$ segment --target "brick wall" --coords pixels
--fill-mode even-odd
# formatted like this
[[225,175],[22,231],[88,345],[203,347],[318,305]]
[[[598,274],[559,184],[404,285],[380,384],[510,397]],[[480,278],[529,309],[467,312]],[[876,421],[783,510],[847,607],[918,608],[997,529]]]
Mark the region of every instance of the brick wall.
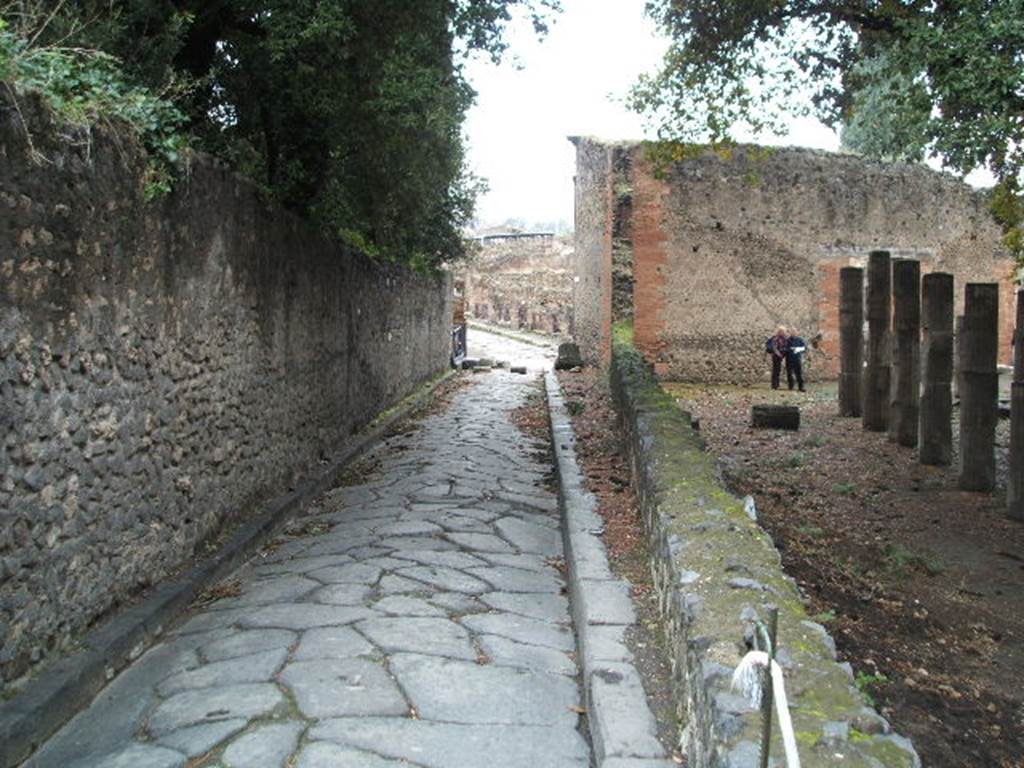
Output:
[[373,416],[446,367],[449,346],[450,282],[370,260],[323,238],[300,220],[269,205],[254,186],[200,157],[173,196],[148,203],[142,193],[143,158],[131,142],[94,130],[90,145],[67,141],[27,97],[20,105],[30,122],[35,145],[49,160],[44,166],[32,163],[17,113],[0,100],[0,421],[5,441],[0,447],[0,682],[9,682],[69,643],[96,618],[177,568],[217,531],[292,485]]
[[[808,340],[820,334],[820,346],[808,356],[809,378],[830,378],[838,374],[838,269],[848,264],[863,264],[870,249],[885,248],[900,256],[922,259],[922,271],[948,271],[957,276],[957,309],[962,312],[964,284],[971,281],[999,281],[1002,295],[1001,348],[1008,363],[1013,321],[1015,263],[1001,245],[1001,232],[990,216],[983,196],[950,176],[916,165],[879,163],[856,157],[803,149],[738,147],[728,153],[704,152],[671,165],[659,179],[642,145],[612,145],[590,140],[577,149],[583,160],[625,146],[631,154],[632,240],[634,247],[635,340],[661,376],[684,380],[750,382],[767,379],[769,366],[763,352],[764,340],[779,324],[794,327]],[[600,190],[590,190],[594,199],[581,203],[595,211]]]

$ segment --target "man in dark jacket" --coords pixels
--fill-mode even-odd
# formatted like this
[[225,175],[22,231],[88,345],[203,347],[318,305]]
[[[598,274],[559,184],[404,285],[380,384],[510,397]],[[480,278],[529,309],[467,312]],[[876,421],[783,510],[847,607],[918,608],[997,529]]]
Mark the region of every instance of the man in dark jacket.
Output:
[[794,379],[800,391],[805,391],[802,369],[802,357],[806,350],[806,342],[794,331],[789,335],[787,340],[786,363],[786,371],[788,386],[791,391],[794,387]]
[[782,363],[786,359],[788,346],[788,340],[785,327],[779,326],[776,331],[775,335],[770,338],[768,342],[767,349],[771,357],[772,366],[771,379],[771,383],[772,389],[778,389],[780,384],[780,378]]

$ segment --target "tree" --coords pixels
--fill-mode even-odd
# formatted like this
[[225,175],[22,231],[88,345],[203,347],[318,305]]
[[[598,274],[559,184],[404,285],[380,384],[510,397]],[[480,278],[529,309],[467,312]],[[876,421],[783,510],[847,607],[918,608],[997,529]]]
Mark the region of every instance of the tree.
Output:
[[544,33],[547,16],[558,9],[557,0],[165,0],[63,0],[48,20],[39,41],[68,41],[97,48],[119,58],[130,80],[167,95],[182,114],[197,147],[219,156],[257,180],[281,203],[317,221],[328,231],[372,254],[431,267],[461,254],[461,228],[470,219],[478,182],[466,172],[461,126],[475,95],[463,75],[464,58],[479,51],[498,60],[505,49],[503,32],[514,10],[530,14],[537,32]]
[[1009,231],[1020,224],[1012,221],[1024,170],[1024,0],[667,0],[650,0],[646,9],[672,41],[661,71],[640,81],[631,93],[632,106],[651,115],[664,138],[692,141],[729,140],[737,127],[780,130],[785,114],[814,114],[832,127],[845,126],[844,141],[851,148],[876,157],[919,160],[930,153],[961,174],[986,166],[1000,182],[996,198],[1013,204],[997,206]]

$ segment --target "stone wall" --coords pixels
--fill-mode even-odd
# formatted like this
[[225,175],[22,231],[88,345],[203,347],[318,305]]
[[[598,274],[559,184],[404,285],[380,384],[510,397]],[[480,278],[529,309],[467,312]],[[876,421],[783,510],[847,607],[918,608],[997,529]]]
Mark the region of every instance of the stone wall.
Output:
[[[879,163],[852,156],[795,148],[768,149],[742,145],[729,152],[699,152],[657,173],[646,147],[636,144],[612,145],[589,140],[578,145],[578,169],[589,175],[597,174],[594,158],[612,158],[615,152],[628,152],[628,183],[617,182],[614,201],[628,194],[630,206],[612,205],[605,210],[627,210],[633,250],[635,340],[661,376],[675,379],[747,383],[767,379],[769,366],[763,352],[765,338],[780,324],[794,327],[809,341],[820,333],[820,345],[810,354],[807,366],[810,377],[834,377],[838,372],[838,272],[842,266],[863,264],[870,249],[890,249],[895,257],[920,258],[923,272],[948,271],[957,277],[957,310],[962,313],[964,284],[971,281],[1001,283],[1001,348],[1008,363],[1014,312],[1014,261],[1001,245],[1001,232],[988,213],[985,197],[952,177],[918,165]],[[580,205],[595,209],[606,190],[588,190]],[[581,251],[578,257],[599,264],[604,256]],[[582,340],[592,338],[594,331],[578,326]],[[602,172],[611,177],[615,168],[609,159]],[[608,271],[598,279],[622,283]]]
[[[665,620],[671,657],[671,681],[682,733],[680,745],[691,768],[729,768],[758,765],[761,714],[730,687],[732,673],[753,643],[755,620],[767,621],[769,605],[778,608],[778,662],[783,669],[797,745],[803,765],[823,767],[912,768],[921,764],[909,740],[891,732],[889,723],[875,712],[855,686],[851,665],[837,663],[835,644],[822,625],[808,618],[795,583],[782,571],[781,560],[768,535],[757,525],[754,501],[735,498],[721,484],[714,458],[708,454],[688,418],[658,385],[648,364],[631,344],[616,341],[611,368],[611,388],[621,417],[640,507],[650,541],[651,567],[660,609]],[[770,765],[784,765],[782,745],[775,725]]]
[[288,488],[378,413],[439,372],[447,363],[450,323],[450,279],[421,277],[397,266],[378,264],[320,236],[300,220],[268,204],[254,186],[203,158],[195,161],[173,195],[147,203],[142,182],[144,159],[130,140],[102,131],[68,137],[28,98],[20,101],[42,161],[32,162],[24,127],[8,103],[0,102],[0,417],[5,442],[0,447],[0,672],[5,683],[17,678],[119,604],[171,573],[223,528]]
[[589,364],[606,364],[610,361],[612,309],[613,174],[612,165],[612,148],[588,138],[572,137],[577,150],[577,170],[575,180],[575,242],[573,270],[573,311],[575,338],[585,362]]
[[469,318],[505,327],[556,335],[573,335],[571,264],[572,244],[550,234],[509,234],[478,237],[476,252],[457,277],[464,281],[466,314]]

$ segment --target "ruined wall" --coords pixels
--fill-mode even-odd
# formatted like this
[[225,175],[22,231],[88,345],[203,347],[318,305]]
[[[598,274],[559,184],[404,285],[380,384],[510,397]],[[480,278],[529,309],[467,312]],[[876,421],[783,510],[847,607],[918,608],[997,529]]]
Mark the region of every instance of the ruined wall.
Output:
[[764,340],[778,324],[796,327],[807,340],[821,333],[820,348],[811,354],[807,366],[810,377],[834,377],[838,372],[838,272],[842,266],[863,264],[870,249],[889,248],[895,256],[921,259],[923,271],[953,272],[957,282],[957,310],[962,313],[964,284],[973,281],[1001,283],[1001,347],[1008,363],[1014,311],[1014,262],[1001,246],[1001,232],[990,216],[983,196],[950,176],[916,165],[879,163],[856,157],[803,149],[738,147],[726,155],[705,152],[675,163],[659,179],[643,146],[632,145],[630,180],[634,258],[635,341],[662,377],[687,380],[751,382],[768,378],[768,365],[763,352]]
[[575,180],[575,245],[573,263],[573,318],[576,342],[586,363],[608,365],[611,352],[612,290],[613,188],[612,147],[591,139],[572,137],[577,150],[577,168]]
[[571,244],[548,234],[483,237],[478,242],[478,252],[457,276],[464,280],[467,314],[471,318],[501,326],[556,335],[571,335],[573,331],[572,320]]
[[48,159],[40,165],[30,161],[24,130],[12,110],[0,101],[0,423],[0,681],[10,682],[127,597],[165,577],[219,529],[290,486],[364,423],[447,365],[451,287],[447,278],[424,278],[394,265],[380,265],[321,237],[298,219],[267,204],[254,187],[204,158],[196,161],[174,195],[151,203],[143,199],[142,159],[131,143],[95,131],[87,145],[61,138],[42,110],[23,98],[36,148]]

